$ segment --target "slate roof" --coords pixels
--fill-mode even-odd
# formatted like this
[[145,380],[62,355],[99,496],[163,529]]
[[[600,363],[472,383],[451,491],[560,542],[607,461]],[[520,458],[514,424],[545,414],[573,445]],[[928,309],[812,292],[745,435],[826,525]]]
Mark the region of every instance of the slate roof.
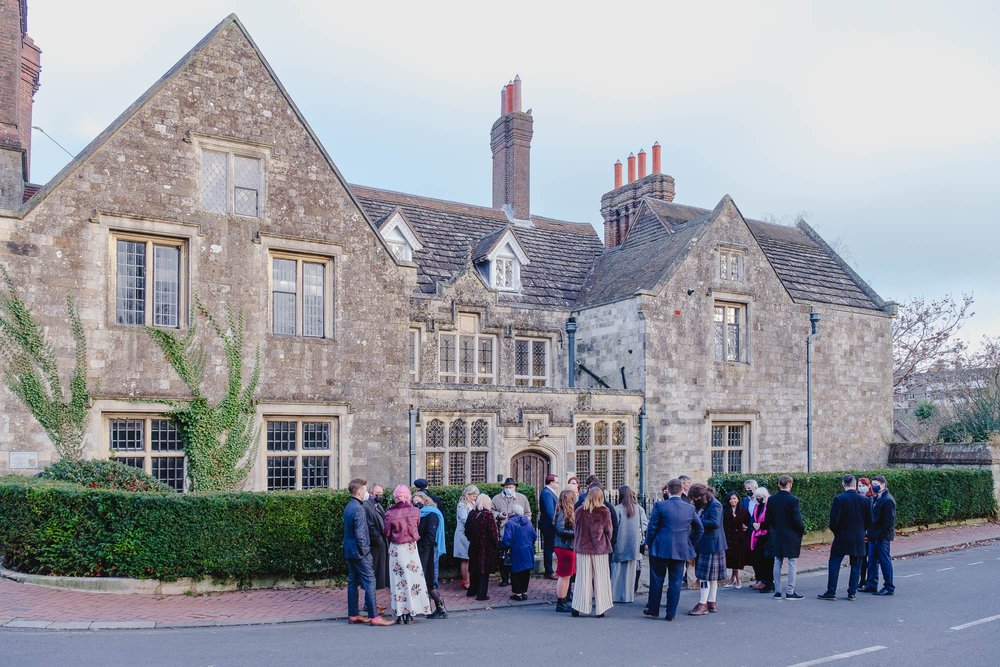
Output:
[[674,225],[665,222],[648,207],[644,207],[622,245],[607,251],[599,258],[580,295],[577,303],[578,307],[592,306],[628,298],[639,292],[652,291],[670,277],[712,219],[711,211],[686,207],[684,213],[687,219],[671,218],[679,223]]
[[[468,254],[472,249],[478,251],[496,241],[511,224],[503,210],[447,201],[355,185],[350,185],[352,192],[369,218],[379,221],[399,206],[424,243],[424,248],[412,256],[418,267],[417,293],[436,294],[438,283],[447,283],[465,270]],[[520,226],[511,229],[531,263],[521,269],[521,293],[500,292],[501,301],[527,305],[568,308],[572,306],[594,262],[602,254],[603,246],[591,224],[560,221],[531,215],[532,227]]]
[[[597,262],[578,300],[577,307],[600,304],[627,298],[639,292],[654,291],[670,277],[690,248],[726,201],[727,196],[714,211],[646,197],[635,224],[620,247],[606,252]],[[846,306],[882,312],[886,304],[837,254],[813,229],[801,221],[794,227],[747,219],[747,224],[779,279],[794,300]]]

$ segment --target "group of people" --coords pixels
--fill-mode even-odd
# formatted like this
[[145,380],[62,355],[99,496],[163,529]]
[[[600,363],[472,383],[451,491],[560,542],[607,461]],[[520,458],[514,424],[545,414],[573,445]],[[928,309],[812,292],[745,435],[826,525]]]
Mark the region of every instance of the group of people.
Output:
[[[774,495],[751,479],[744,483],[745,498],[730,492],[721,503],[713,488],[682,475],[669,481],[648,516],[629,485],[618,488],[618,504],[611,504],[598,478],[591,475],[582,489],[576,477],[570,477],[562,490],[556,475],[547,475],[539,500],[545,577],[556,580],[557,612],[602,616],[617,602],[634,602],[644,554],[649,551],[649,597],[643,615],[658,619],[666,583],[666,620],[674,621],[684,581],[700,591],[700,600],[687,614],[699,617],[718,612],[718,588],[742,588],[741,570],[748,565],[754,569],[754,590],[788,600],[804,599],[796,590],[796,570],[805,528],[798,498],[792,494],[793,477],[782,475]],[[378,591],[387,588],[396,623],[410,623],[415,615],[446,619],[447,611],[439,592],[438,564],[445,552],[444,519],[425,479],[415,481],[416,493],[405,486],[395,487],[392,507],[382,510],[382,487],[374,486],[369,496],[366,480],[354,479],[349,486],[351,499],[344,513],[344,549],[348,567],[349,622],[389,625],[377,600]],[[507,477],[501,492],[492,498],[473,485],[465,488],[457,505],[453,555],[460,562],[461,584],[468,596],[488,601],[491,574],[499,572],[501,586],[511,586],[510,600],[526,601],[536,540],[528,499],[516,490],[516,481]],[[833,499],[828,526],[833,533],[827,589],[819,598],[834,601],[843,557],[849,557],[851,566],[847,600],[854,600],[858,591],[884,596],[895,594],[890,556],[897,510],[885,477],[859,478],[846,474],[842,480],[844,491]],[[364,588],[367,618],[358,613],[357,588]],[[878,570],[882,570],[883,588],[878,587]]]

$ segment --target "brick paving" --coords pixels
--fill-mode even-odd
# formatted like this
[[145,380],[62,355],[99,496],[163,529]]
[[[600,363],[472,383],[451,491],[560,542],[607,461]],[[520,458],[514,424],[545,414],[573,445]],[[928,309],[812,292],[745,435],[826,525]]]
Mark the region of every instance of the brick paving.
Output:
[[[57,589],[0,579],[0,625],[7,627],[64,629],[97,629],[210,626],[278,623],[338,619],[346,618],[346,596],[343,588],[317,588],[286,590],[255,590],[194,596],[184,595],[157,596],[151,595],[96,593]],[[1000,524],[989,524],[941,528],[898,537],[893,546],[894,557],[898,558],[985,541],[1000,540]],[[443,581],[441,590],[449,611],[456,611],[550,603],[555,601],[555,582],[536,577],[530,582],[528,602],[509,601],[510,589],[492,583],[489,602],[478,602],[466,596],[465,591],[455,581]],[[815,545],[804,548],[799,563],[799,572],[826,568],[828,545]]]

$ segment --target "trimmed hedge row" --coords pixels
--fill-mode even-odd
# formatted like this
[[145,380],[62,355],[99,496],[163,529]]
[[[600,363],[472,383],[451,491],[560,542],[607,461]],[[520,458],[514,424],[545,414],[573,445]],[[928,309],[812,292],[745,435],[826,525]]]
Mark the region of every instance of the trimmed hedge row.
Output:
[[[935,469],[886,469],[852,473],[870,478],[875,475],[884,475],[897,504],[897,527],[905,527],[945,521],[997,516],[997,509],[992,472],[987,470]],[[828,525],[830,504],[834,496],[843,491],[841,480],[844,472],[824,472],[820,473],[789,473],[794,479],[793,494],[799,498],[807,531],[824,530]],[[719,490],[720,500],[731,491],[736,491],[742,499],[744,480],[753,479],[774,494],[778,489],[778,479],[783,473],[757,473],[713,476],[708,483]]]
[[52,480],[70,482],[93,488],[106,489],[114,489],[132,492],[158,492],[171,493],[176,492],[173,488],[159,481],[139,468],[126,465],[118,461],[105,459],[83,460],[61,459],[46,468],[38,475],[42,478]]
[[[112,576],[174,580],[184,577],[232,578],[244,583],[255,577],[284,577],[308,579],[345,576],[346,572],[342,549],[343,527],[342,514],[349,497],[346,491],[198,494],[128,492],[90,488],[69,483],[14,476],[0,478],[0,553],[6,566],[25,573],[79,576]],[[450,554],[455,520],[455,506],[461,487],[437,487],[430,490],[443,499]],[[480,485],[482,491],[495,495],[500,485]],[[522,486],[520,490],[534,502],[534,488]]]

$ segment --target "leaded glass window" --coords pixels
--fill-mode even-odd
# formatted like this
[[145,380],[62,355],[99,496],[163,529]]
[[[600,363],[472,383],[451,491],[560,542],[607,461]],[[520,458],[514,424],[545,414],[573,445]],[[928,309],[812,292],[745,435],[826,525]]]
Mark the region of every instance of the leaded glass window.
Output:
[[719,276],[721,280],[740,282],[743,280],[743,269],[744,257],[742,252],[729,250],[719,250],[720,266]]
[[439,475],[441,481],[436,483],[461,484],[486,481],[487,475],[489,436],[488,422],[484,419],[475,419],[470,425],[464,418],[457,418],[447,423],[440,419],[434,419],[426,424],[424,437],[425,451],[425,476],[430,482],[433,475]]
[[494,384],[496,380],[495,367],[496,363],[495,336],[483,334],[479,329],[479,317],[472,315],[461,315],[461,332],[443,332],[439,334],[439,380],[446,383],[477,384]]
[[747,459],[749,424],[745,423],[717,423],[712,425],[711,434],[711,448],[710,452],[713,475],[729,473],[739,473],[746,472],[745,463]]
[[267,490],[279,490],[329,488],[337,484],[334,474],[337,457],[338,421],[336,417],[313,418],[266,418],[266,452]]
[[276,255],[271,258],[271,291],[272,333],[280,335],[296,335],[300,332],[305,337],[321,338],[325,336],[326,322],[326,293],[328,261],[289,255]]
[[134,416],[110,417],[107,422],[109,439],[109,448],[116,461],[143,470],[161,482],[170,486],[179,492],[184,490],[186,472],[182,441],[176,425],[172,420],[160,417]]
[[201,172],[202,206],[206,212],[217,213],[234,213],[241,216],[260,217],[261,211],[261,193],[263,182],[262,160],[257,157],[239,155],[224,151],[204,149],[201,155]]
[[716,361],[740,362],[745,360],[743,336],[743,327],[745,316],[745,307],[741,305],[729,304],[715,304],[714,309],[714,348]]
[[515,385],[541,387],[548,385],[548,352],[549,342],[545,340],[517,339],[515,343]]
[[515,262],[514,258],[498,257],[493,260],[494,268],[494,287],[498,289],[508,290],[512,290],[516,288],[515,271]]
[[[115,282],[115,296],[116,324],[143,325],[150,323],[158,327],[178,328],[180,324],[181,302],[181,242],[125,237],[116,239]],[[152,276],[152,290],[148,282]]]
[[584,421],[578,422],[576,428],[576,471],[581,484],[591,474],[598,477],[602,486],[608,490],[613,490],[624,484],[627,477],[628,450],[626,446],[627,441],[627,427],[624,421],[615,421],[612,426],[608,421],[601,420],[594,423]]

